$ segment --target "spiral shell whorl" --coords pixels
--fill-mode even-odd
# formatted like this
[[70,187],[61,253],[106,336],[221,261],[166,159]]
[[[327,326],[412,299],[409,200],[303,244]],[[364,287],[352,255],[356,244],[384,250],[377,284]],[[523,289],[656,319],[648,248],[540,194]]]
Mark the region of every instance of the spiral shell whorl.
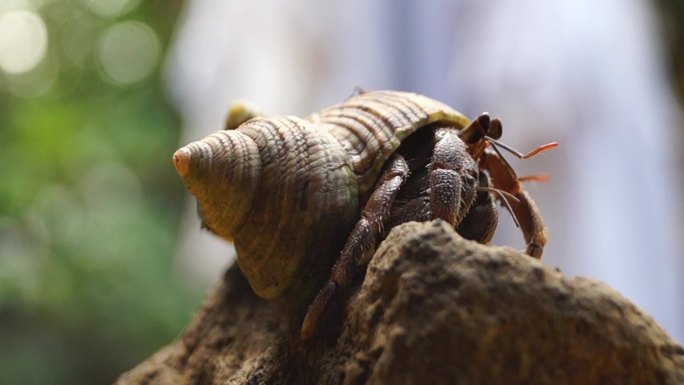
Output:
[[215,132],[203,140],[189,144],[174,154],[174,163],[189,190],[196,196],[206,227],[216,234],[235,242],[240,268],[257,295],[270,299],[307,290],[328,272],[333,260],[358,216],[358,198],[356,177],[344,148],[330,133],[305,120],[294,117],[267,118],[257,117],[247,121],[234,130]]
[[234,240],[241,269],[256,293],[265,298],[276,298],[306,285],[304,278],[326,276],[320,272],[327,272],[336,253],[340,249],[358,214],[356,181],[345,151],[332,135],[316,127],[312,123],[296,117],[255,118],[240,126],[238,130],[251,138],[259,148],[262,170],[259,198],[254,204],[244,228]]
[[348,153],[359,181],[359,191],[362,196],[372,187],[384,163],[399,146],[402,140],[418,129],[434,122],[442,122],[458,128],[464,127],[470,122],[465,116],[446,105],[435,100],[414,93],[390,91],[372,91],[354,96],[342,103],[325,109],[319,113],[310,115],[309,119],[320,124],[337,138]]
[[249,212],[261,180],[261,168],[258,148],[252,139],[237,131],[217,131],[202,140],[191,143],[174,153],[174,163],[186,186],[191,193],[196,196],[200,212],[205,226],[214,233],[229,240],[235,236],[248,218]]
[[227,123],[231,130],[215,132],[203,140],[184,146],[174,154],[174,163],[186,186],[197,199],[206,227],[220,236],[234,241],[241,270],[256,294],[267,299],[302,294],[328,276],[332,264],[360,215],[359,206],[364,200],[380,174],[383,165],[404,139],[415,131],[436,122],[442,122],[457,128],[466,127],[468,119],[442,103],[413,93],[377,91],[354,96],[346,101],[303,119],[292,117],[266,118],[248,111]]

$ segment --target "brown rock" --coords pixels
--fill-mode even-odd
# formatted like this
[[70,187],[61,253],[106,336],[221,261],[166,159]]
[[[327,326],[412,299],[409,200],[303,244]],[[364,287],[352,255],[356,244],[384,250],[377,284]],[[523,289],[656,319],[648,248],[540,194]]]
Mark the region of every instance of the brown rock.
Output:
[[177,340],[119,378],[118,384],[524,384],[684,384],[684,348],[677,344],[647,315],[605,284],[583,278],[567,277],[535,260],[508,248],[485,246],[463,239],[442,221],[428,223],[408,223],[394,229],[375,255],[362,284],[325,324],[325,332],[311,343],[302,344],[297,337],[304,307],[260,300],[252,293],[236,267],[230,269],[217,289],[207,298],[190,326]]

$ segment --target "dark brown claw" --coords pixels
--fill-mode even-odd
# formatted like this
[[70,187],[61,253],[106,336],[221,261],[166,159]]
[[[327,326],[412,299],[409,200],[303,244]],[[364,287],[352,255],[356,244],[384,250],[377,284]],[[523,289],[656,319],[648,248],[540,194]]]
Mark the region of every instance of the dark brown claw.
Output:
[[[367,264],[372,256],[376,246],[399,216],[402,222],[410,220],[442,219],[455,226],[463,220],[476,198],[478,191],[478,173],[477,164],[470,156],[466,145],[459,137],[459,131],[449,126],[435,127],[424,139],[432,141],[432,152],[426,160],[430,166],[424,167],[420,162],[411,169],[406,159],[398,151],[388,162],[362,212],[361,219],[357,222],[332,270],[329,280],[317,295],[310,306],[304,319],[301,331],[301,338],[306,341],[315,335],[322,318],[330,304],[346,290],[350,283],[357,266]],[[495,224],[491,222],[492,228],[473,230],[478,238],[489,238]],[[415,172],[403,194],[397,195],[407,182],[410,172]],[[483,214],[477,211],[474,220],[482,219]],[[484,122],[489,123],[488,118],[483,118]],[[410,155],[411,149],[405,149]],[[396,202],[399,207],[393,207]],[[422,146],[424,142],[417,142]]]
[[[499,147],[509,151],[519,158],[524,159],[554,147],[556,142],[541,146],[525,155],[498,141],[502,134],[502,122],[484,113],[461,130],[448,126],[437,126],[425,134],[415,133],[416,147],[411,147],[411,141],[407,141],[388,161],[382,174],[365,204],[362,214],[347,240],[326,284],[319,292],[310,306],[302,324],[301,340],[308,340],[317,334],[317,329],[330,304],[338,299],[350,284],[357,267],[368,263],[379,241],[393,225],[411,220],[443,219],[455,227],[461,236],[483,243],[491,241],[498,217],[494,199],[502,202],[508,209],[523,233],[526,243],[525,253],[535,258],[540,258],[546,243],[546,230],[536,204],[522,188],[522,182],[543,180],[541,176],[519,177],[499,151]],[[431,152],[423,151],[427,139],[432,141]]]
[[408,176],[409,167],[402,156],[395,154],[390,160],[386,169],[376,185],[363,210],[361,218],[356,224],[349,237],[337,261],[334,265],[329,280],[316,296],[309,308],[303,322],[301,332],[301,339],[306,340],[314,336],[321,317],[337,293],[346,289],[351,281],[357,265],[366,265],[371,257],[382,231],[382,227],[389,217],[392,204],[400,188]]
[[[489,172],[494,186],[515,196],[518,201],[508,200],[508,203],[517,219],[524,236],[527,245],[525,253],[535,258],[541,258],[547,238],[546,229],[544,225],[538,208],[527,192],[522,189],[522,185],[518,177],[509,165],[498,154],[490,150],[485,151],[480,159],[480,165]],[[499,200],[504,199],[499,197]]]
[[478,176],[478,191],[475,200],[463,220],[458,224],[457,231],[460,235],[466,239],[473,240],[485,244],[490,242],[494,234],[498,220],[498,213],[494,198],[489,189],[490,183],[489,178],[486,171],[480,170]]
[[508,207],[522,231],[527,245],[525,252],[535,258],[540,258],[546,243],[546,230],[539,211],[536,205],[529,195],[523,190],[521,182],[528,180],[544,180],[536,176],[520,178],[499,151],[498,146],[504,149],[521,159],[526,159],[539,153],[556,147],[558,143],[551,143],[540,146],[529,152],[524,154],[497,140],[502,136],[502,124],[498,118],[490,118],[488,114],[484,113],[474,120],[459,133],[460,138],[468,145],[468,152],[478,163],[480,170],[485,170],[489,173],[494,189],[511,195],[516,199],[511,199],[500,193],[495,194],[498,200]]
[[455,227],[463,219],[476,196],[477,176],[477,165],[469,155],[463,142],[459,137],[457,130],[446,128],[440,128],[436,130],[434,148],[430,165],[429,178],[431,219],[443,219]]
[[307,341],[316,334],[316,327],[318,324],[322,315],[324,314],[327,307],[336,292],[337,287],[335,283],[329,280],[324,287],[319,292],[309,307],[309,308],[302,324],[301,333],[301,339]]

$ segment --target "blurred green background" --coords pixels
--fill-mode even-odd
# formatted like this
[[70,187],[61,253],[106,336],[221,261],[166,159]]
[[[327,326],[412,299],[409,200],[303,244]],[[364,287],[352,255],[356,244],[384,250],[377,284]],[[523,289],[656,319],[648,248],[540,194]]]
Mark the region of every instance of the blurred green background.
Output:
[[179,119],[167,103],[158,74],[182,1],[96,0],[0,1],[0,6],[0,30],[6,36],[21,32],[26,41],[0,40],[0,193],[0,384],[91,384],[112,382],[116,377],[175,337],[189,320],[200,299],[175,277],[171,267],[183,191],[169,160],[179,140]]
[[[20,35],[29,40],[0,39],[0,384],[85,384],[108,383],[178,335],[200,301],[201,295],[188,289],[172,268],[184,191],[169,160],[179,141],[180,120],[168,103],[158,74],[184,1],[174,0],[0,0],[0,36]],[[672,71],[681,92],[684,55],[682,20],[684,2],[677,0],[658,0],[670,42]]]

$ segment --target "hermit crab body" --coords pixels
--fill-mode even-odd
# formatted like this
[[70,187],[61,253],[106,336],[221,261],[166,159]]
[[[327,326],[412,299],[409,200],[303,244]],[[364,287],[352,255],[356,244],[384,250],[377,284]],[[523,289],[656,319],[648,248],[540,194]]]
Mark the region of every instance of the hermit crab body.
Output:
[[204,226],[214,233],[235,243],[240,268],[256,293],[268,299],[304,293],[324,277],[330,277],[313,301],[303,323],[302,338],[310,338],[326,307],[349,284],[356,266],[367,264],[376,245],[394,225],[411,220],[445,219],[464,237],[485,243],[491,239],[497,220],[495,200],[504,202],[516,217],[526,238],[528,254],[540,258],[546,239],[545,230],[536,206],[522,188],[516,174],[491,144],[501,135],[501,123],[484,114],[471,122],[463,115],[444,104],[417,94],[392,91],[359,92],[342,103],[325,109],[304,119],[289,116],[276,118],[259,117],[237,106],[232,109],[226,129],[179,149],[173,156],[174,163],[186,186],[196,198]]

